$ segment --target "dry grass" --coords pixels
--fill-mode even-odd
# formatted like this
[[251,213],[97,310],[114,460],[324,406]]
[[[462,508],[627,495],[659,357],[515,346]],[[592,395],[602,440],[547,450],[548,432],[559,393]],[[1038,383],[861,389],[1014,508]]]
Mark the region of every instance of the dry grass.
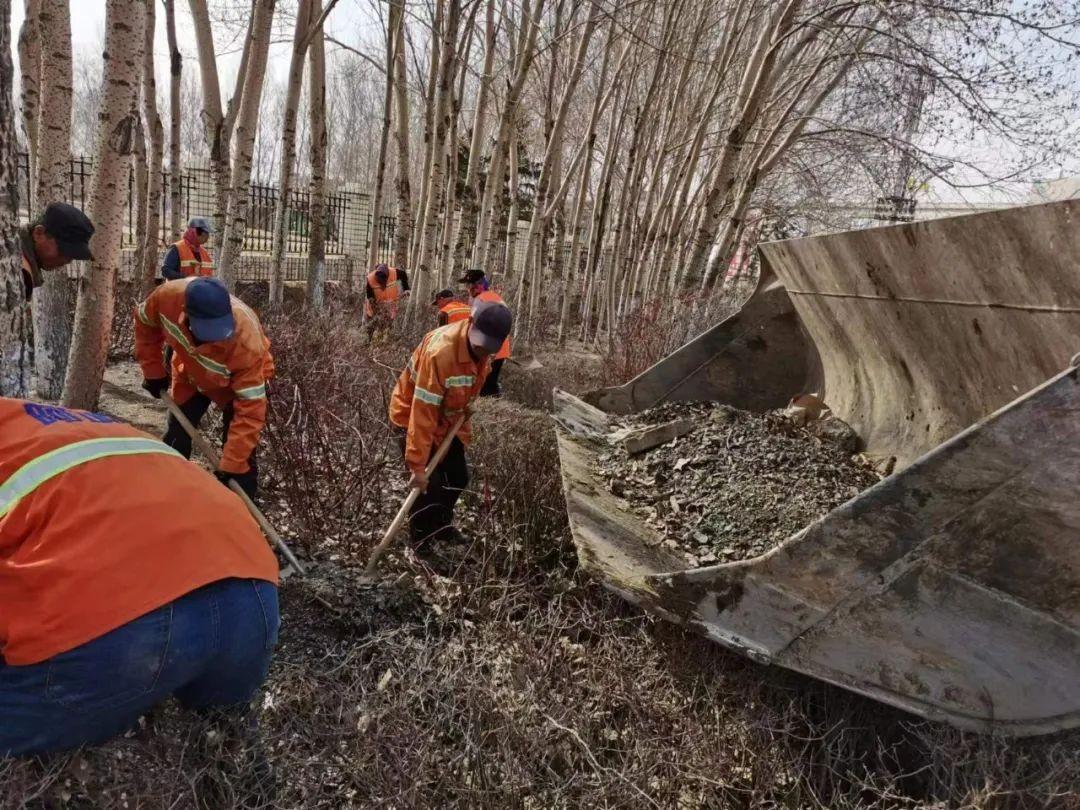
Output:
[[273,781],[258,783],[250,756],[202,721],[165,707],[132,736],[98,749],[41,763],[0,762],[0,806],[108,807],[601,807],[609,808],[786,807],[1072,807],[1080,793],[1080,742],[1075,735],[1053,740],[1017,742],[964,734],[930,724],[792,673],[757,666],[670,624],[645,616],[578,573],[564,515],[552,429],[547,415],[512,401],[484,402],[477,417],[471,492],[465,498],[462,521],[475,540],[451,579],[439,578],[406,554],[387,560],[387,574],[404,577],[396,589],[347,586],[402,494],[403,478],[385,424],[384,398],[407,344],[393,340],[370,349],[343,311],[316,319],[269,320],[281,373],[273,388],[274,427],[267,445],[275,518],[310,556],[335,562],[341,610],[331,611],[315,598],[311,585],[292,579],[284,587],[281,643],[261,706],[262,750],[274,771]]

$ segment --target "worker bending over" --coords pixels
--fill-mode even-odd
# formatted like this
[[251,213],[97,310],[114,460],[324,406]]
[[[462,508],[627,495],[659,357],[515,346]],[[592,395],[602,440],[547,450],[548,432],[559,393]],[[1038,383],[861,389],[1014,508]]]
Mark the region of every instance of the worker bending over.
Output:
[[[252,309],[231,294],[219,279],[197,277],[168,282],[156,288],[135,310],[135,352],[144,377],[143,387],[157,399],[170,385],[170,377],[162,358],[162,343],[172,348],[171,396],[196,428],[212,402],[223,411],[223,450],[217,477],[225,484],[234,479],[253,500],[257,492],[257,447],[267,414],[266,383],[274,374],[274,364],[262,326]],[[171,413],[163,441],[186,457],[191,455],[192,439]]]
[[398,303],[410,290],[408,277],[405,271],[382,264],[378,264],[375,269],[368,274],[366,287],[365,315],[368,320],[367,330],[369,339],[373,337],[375,331],[388,329],[398,315]]
[[438,326],[444,326],[448,324],[466,320],[471,316],[471,309],[469,305],[457,299],[451,289],[444,289],[435,293],[433,301],[433,307],[436,312]]
[[50,753],[102,742],[134,726],[141,714],[173,694],[187,709],[245,708],[265,678],[278,632],[277,561],[240,500],[217,484],[212,477],[155,438],[99,414],[0,397],[0,756]]
[[48,205],[41,216],[19,231],[25,299],[29,302],[34,288],[44,284],[43,272],[60,269],[74,260],[92,260],[89,241],[95,230],[87,216],[79,209],[65,203],[53,203]]
[[465,453],[471,434],[470,420],[466,417],[443,460],[428,479],[424,470],[459,415],[464,412],[478,395],[489,372],[489,357],[499,349],[512,329],[512,315],[504,304],[480,301],[473,309],[471,319],[449,324],[429,332],[414,351],[407,367],[400,375],[390,402],[390,421],[404,432],[405,463],[411,474],[410,486],[424,490],[410,511],[410,530],[412,541],[422,551],[431,540],[452,541],[460,539],[460,534],[452,527],[454,509],[461,492],[468,486],[469,476]]
[[[500,295],[492,290],[483,270],[479,269],[468,270],[458,281],[466,286],[470,299],[470,304],[481,301],[505,304]],[[491,361],[491,370],[480,396],[501,396],[501,389],[499,379],[504,361],[511,356],[510,341],[508,337]]]
[[174,243],[165,254],[161,270],[162,276],[166,281],[193,276],[213,276],[215,268],[210,252],[205,246],[212,232],[209,221],[202,217],[194,217],[189,222],[188,227],[181,239]]

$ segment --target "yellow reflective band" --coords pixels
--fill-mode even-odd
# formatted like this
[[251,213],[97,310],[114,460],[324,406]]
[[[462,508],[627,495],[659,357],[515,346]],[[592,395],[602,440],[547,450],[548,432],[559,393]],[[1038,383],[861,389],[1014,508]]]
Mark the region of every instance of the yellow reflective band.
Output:
[[156,325],[149,319],[146,310],[146,302],[141,302],[137,309],[137,314],[140,320],[144,325],[152,327]]
[[446,379],[446,387],[471,387],[475,382],[475,377],[471,375],[462,375],[460,376],[453,376]]
[[205,368],[213,373],[218,374],[227,378],[232,377],[227,367],[211,359],[195,353],[191,354],[197,362]]
[[418,386],[416,386],[414,390],[415,397],[428,404],[439,406],[443,400],[443,396],[432,393]]
[[163,315],[161,315],[161,320],[165,328],[180,344],[185,351],[202,366],[213,373],[229,378],[231,374],[227,367],[197,353],[180,328]]
[[266,394],[266,387],[264,383],[260,385],[241,389],[235,391],[236,396],[243,399],[253,399],[264,398]]
[[11,475],[0,487],[0,517],[4,516],[24,497],[50,479],[79,465],[109,456],[145,454],[164,454],[183,459],[181,454],[156,439],[137,437],[115,437],[113,438],[85,440],[66,445],[44,454],[25,464]]

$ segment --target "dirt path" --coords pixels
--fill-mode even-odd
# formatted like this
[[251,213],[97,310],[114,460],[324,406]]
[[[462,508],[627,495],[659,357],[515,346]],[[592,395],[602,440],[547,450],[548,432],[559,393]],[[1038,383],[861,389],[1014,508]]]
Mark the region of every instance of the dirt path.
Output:
[[152,398],[140,388],[142,377],[138,364],[132,361],[125,361],[109,365],[106,370],[99,405],[100,411],[156,436],[162,434],[166,418],[166,409],[163,403]]

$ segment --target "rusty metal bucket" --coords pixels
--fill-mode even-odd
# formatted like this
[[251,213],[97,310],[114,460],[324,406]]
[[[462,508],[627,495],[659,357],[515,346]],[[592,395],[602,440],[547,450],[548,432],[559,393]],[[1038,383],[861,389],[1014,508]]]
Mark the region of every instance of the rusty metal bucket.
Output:
[[[1080,345],[1080,204],[1065,202],[764,245],[762,281],[743,309],[623,386],[577,398],[556,393],[559,445],[569,517],[582,564],[624,597],[762,662],[782,665],[924,716],[979,731],[1030,736],[1080,726],[1080,372],[1067,364]],[[612,413],[628,413],[671,400],[716,400],[755,410],[781,406],[800,391],[816,391],[863,437],[868,453],[897,456],[899,471],[799,532],[770,553],[750,560],[691,570],[676,556],[659,548],[652,529],[622,508],[591,471]]]

